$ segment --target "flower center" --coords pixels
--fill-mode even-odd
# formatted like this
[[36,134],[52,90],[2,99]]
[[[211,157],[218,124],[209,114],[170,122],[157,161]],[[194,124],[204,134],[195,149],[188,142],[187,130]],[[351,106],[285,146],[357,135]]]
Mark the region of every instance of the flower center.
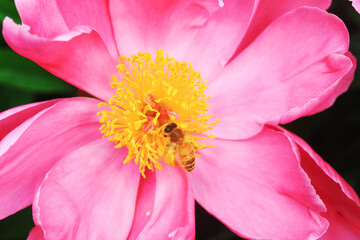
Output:
[[141,173],[145,178],[145,169],[161,169],[161,163],[176,166],[180,165],[188,172],[193,171],[195,164],[195,151],[212,146],[201,143],[206,137],[213,138],[215,136],[205,134],[206,131],[211,130],[218,120],[212,123],[207,123],[211,117],[206,114],[208,104],[204,92],[206,81],[201,81],[200,72],[195,71],[189,63],[177,61],[163,54],[163,50],[158,50],[155,59],[148,53],[139,53],[130,57],[120,56],[117,68],[123,77],[121,82],[114,76],[110,86],[117,91],[107,103],[103,102],[98,105],[109,107],[99,112],[102,116],[99,122],[103,124],[100,128],[103,136],[116,143],[115,148],[126,147],[129,153],[123,163],[128,163],[133,160],[138,166]]

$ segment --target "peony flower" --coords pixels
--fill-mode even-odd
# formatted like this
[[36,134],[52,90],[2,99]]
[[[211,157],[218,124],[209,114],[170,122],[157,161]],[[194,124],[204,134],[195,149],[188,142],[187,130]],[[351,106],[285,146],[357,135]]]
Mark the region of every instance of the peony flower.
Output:
[[[360,237],[359,198],[349,185],[301,139],[279,126],[303,116],[311,115],[330,107],[338,96],[347,90],[355,71],[355,59],[348,51],[349,40],[347,30],[341,20],[325,11],[330,1],[280,1],[274,7],[272,1],[95,1],[17,0],[16,4],[23,24],[17,25],[7,17],[3,24],[3,35],[9,46],[21,55],[32,60],[50,72],[90,94],[96,98],[77,97],[34,103],[8,110],[0,114],[0,219],[4,218],[32,204],[35,226],[28,239],[193,239],[195,235],[194,206],[195,200],[238,235],[246,238],[261,239],[352,239]],[[177,128],[182,140],[163,136]],[[179,159],[177,151],[185,142],[188,152]],[[196,150],[195,169],[191,164],[194,155]]]

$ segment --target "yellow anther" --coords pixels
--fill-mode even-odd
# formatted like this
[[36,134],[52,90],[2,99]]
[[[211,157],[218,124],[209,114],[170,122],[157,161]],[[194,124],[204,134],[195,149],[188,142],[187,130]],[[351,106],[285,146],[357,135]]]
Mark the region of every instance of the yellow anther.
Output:
[[123,163],[134,162],[139,165],[140,172],[145,178],[145,170],[161,169],[161,162],[175,167],[179,165],[174,154],[175,150],[169,148],[169,139],[165,137],[163,132],[166,125],[174,121],[186,135],[186,140],[190,142],[195,150],[211,147],[200,142],[206,138],[214,138],[213,135],[206,136],[205,132],[211,130],[215,123],[208,123],[211,116],[206,114],[208,105],[205,100],[209,98],[203,93],[206,88],[205,81],[201,81],[200,72],[196,72],[192,67],[191,63],[179,62],[163,53],[163,50],[158,50],[155,59],[148,53],[139,53],[130,57],[120,56],[117,68],[123,79],[112,76],[111,87],[116,89],[115,94],[107,103],[99,103],[98,106],[104,109],[97,113],[102,115],[100,119],[101,126],[100,131],[111,141],[115,142],[114,148],[126,147],[129,151]]

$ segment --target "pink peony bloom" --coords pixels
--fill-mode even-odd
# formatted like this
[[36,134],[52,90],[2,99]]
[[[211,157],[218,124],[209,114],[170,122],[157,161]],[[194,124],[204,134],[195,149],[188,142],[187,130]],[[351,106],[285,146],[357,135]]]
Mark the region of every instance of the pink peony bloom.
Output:
[[[271,0],[245,1],[92,1],[16,0],[16,4],[23,24],[19,26],[7,17],[3,24],[3,35],[10,47],[20,54],[32,60],[53,74],[96,97],[92,98],[79,97],[53,100],[16,107],[0,114],[0,220],[32,204],[35,227],[27,239],[193,239],[195,235],[194,204],[195,200],[237,234],[246,238],[265,239],[360,239],[360,200],[349,185],[302,140],[279,126],[303,116],[311,115],[330,107],[338,96],[347,90],[353,77],[356,61],[348,51],[349,40],[347,30],[341,20],[323,10],[331,4],[326,0],[295,0],[279,1],[275,6]],[[201,156],[196,158],[195,170],[187,174],[165,151],[164,137],[158,134],[164,126],[160,119],[177,122],[184,129]],[[200,71],[202,79],[208,79],[207,88],[192,79],[198,77],[190,65],[174,62],[152,73],[159,78],[150,82],[141,77],[150,74],[143,69],[158,66],[154,56],[163,61],[160,49],[178,61],[191,62],[194,69]],[[133,66],[130,59],[118,56],[130,56],[139,52],[151,53],[155,62],[147,64],[145,58]],[[178,76],[165,71],[171,68],[189,71],[188,78],[169,85]],[[133,113],[139,113],[141,124],[132,128],[135,123]],[[203,145],[195,139],[199,135],[208,136]],[[221,121],[214,125],[204,112],[208,107],[207,115]],[[110,85],[112,74],[119,79]],[[138,89],[135,95],[128,85]],[[163,76],[169,76],[169,81],[161,81]],[[102,133],[98,130],[102,123]]]

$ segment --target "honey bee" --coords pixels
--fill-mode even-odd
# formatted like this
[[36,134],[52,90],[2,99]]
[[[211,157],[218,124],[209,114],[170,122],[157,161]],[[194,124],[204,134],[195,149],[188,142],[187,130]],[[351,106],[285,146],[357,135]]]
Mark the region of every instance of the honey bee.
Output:
[[176,150],[180,163],[182,167],[186,172],[190,172],[194,170],[195,166],[195,150],[192,144],[189,142],[184,141],[185,135],[182,129],[178,127],[176,123],[172,122],[170,122],[165,126],[164,131],[164,137],[168,137],[169,139],[169,146],[172,146],[176,148]]

